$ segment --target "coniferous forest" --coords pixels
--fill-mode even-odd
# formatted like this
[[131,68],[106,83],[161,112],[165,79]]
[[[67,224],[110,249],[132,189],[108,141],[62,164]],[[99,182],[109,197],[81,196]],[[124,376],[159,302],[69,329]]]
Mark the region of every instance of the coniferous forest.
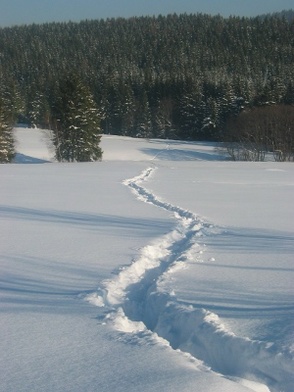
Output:
[[73,91],[75,101],[88,102],[91,113],[95,112],[95,121],[97,132],[143,137],[174,138],[193,140],[224,140],[227,121],[243,111],[271,105],[281,107],[294,105],[294,22],[293,11],[253,18],[211,16],[202,14],[123,18],[62,23],[18,26],[0,29],[0,109],[6,109],[6,117],[18,116],[18,121],[26,121],[32,125],[58,130],[59,140],[61,133],[60,104],[65,86],[71,84],[67,80],[76,80],[79,87]]

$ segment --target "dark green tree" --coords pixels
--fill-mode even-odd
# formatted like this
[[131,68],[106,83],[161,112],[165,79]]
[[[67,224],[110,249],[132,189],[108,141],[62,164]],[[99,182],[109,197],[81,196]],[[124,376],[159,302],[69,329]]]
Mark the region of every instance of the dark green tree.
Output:
[[44,94],[37,92],[36,92],[35,96],[29,104],[28,113],[28,118],[32,127],[37,127],[50,129],[51,128],[50,119],[50,108],[49,103],[47,99]]
[[100,128],[100,114],[95,103],[92,95],[88,88],[85,86],[77,76],[71,75],[60,82],[53,110],[54,138],[54,142],[56,150],[56,157],[59,161],[80,162],[96,161],[102,159],[102,151],[99,145],[101,139]]
[[0,84],[0,163],[7,163],[12,161],[15,155],[14,143],[13,130],[13,125],[15,124],[17,116],[20,106],[20,102],[18,94],[16,90],[13,82],[9,81],[5,84],[4,84],[1,79]]
[[136,120],[134,130],[134,136],[142,138],[149,138],[153,136],[152,132],[151,121],[151,117],[150,106],[148,100],[147,94],[145,90],[141,90],[140,93],[136,110]]
[[7,163],[11,162],[15,155],[14,144],[14,140],[12,131],[13,117],[11,110],[11,108],[8,103],[4,96],[0,96],[0,163]]

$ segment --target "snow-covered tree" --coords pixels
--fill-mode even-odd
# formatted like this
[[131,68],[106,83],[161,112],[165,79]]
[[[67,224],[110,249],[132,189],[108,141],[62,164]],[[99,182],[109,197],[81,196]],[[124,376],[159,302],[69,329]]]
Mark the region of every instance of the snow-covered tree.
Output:
[[10,162],[13,158],[14,156],[14,141],[12,133],[12,128],[7,122],[5,119],[5,115],[0,108],[0,163],[6,163]]
[[151,117],[150,106],[148,100],[147,94],[145,90],[143,90],[138,101],[137,109],[136,113],[135,134],[135,136],[145,138],[149,138],[153,136],[152,134]]
[[54,142],[56,149],[56,156],[59,161],[79,162],[94,161],[101,160],[102,156],[102,151],[99,145],[101,137],[100,130],[100,114],[94,101],[93,96],[89,90],[81,81],[77,76],[71,76],[60,82],[53,113],[53,120],[55,124],[54,131]]
[[154,137],[161,138],[173,138],[175,130],[173,129],[172,124],[173,106],[173,102],[171,98],[164,98],[156,101],[156,105],[153,109],[152,114],[152,119],[153,131]]
[[14,140],[12,132],[13,116],[13,109],[11,106],[10,97],[7,98],[5,92],[0,91],[1,95],[0,96],[0,163],[6,163],[11,162],[15,154],[14,147]]
[[31,126],[35,128],[37,127],[46,128],[50,128],[50,111],[49,104],[47,99],[43,93],[36,92],[34,97],[30,103],[29,106],[28,115],[30,122]]

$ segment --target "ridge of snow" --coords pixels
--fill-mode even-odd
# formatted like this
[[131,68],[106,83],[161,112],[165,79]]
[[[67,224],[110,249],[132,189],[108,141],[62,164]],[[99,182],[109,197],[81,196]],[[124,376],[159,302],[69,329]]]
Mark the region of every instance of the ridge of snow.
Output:
[[201,255],[205,249],[197,243],[197,237],[209,235],[209,231],[215,227],[207,223],[191,212],[163,201],[140,184],[147,180],[157,168],[149,167],[138,176],[124,181],[125,185],[129,186],[139,200],[153,205],[174,214],[177,224],[173,230],[142,249],[140,258],[124,269],[113,279],[105,282],[105,288],[98,293],[91,294],[86,299],[93,304],[100,306],[106,306],[112,312],[106,318],[112,321],[114,328],[125,333],[138,333],[147,329],[167,341],[173,349],[190,354],[203,367],[202,360],[206,368],[225,376],[230,379],[241,383],[252,390],[259,391],[290,391],[291,385],[284,381],[291,379],[293,372],[292,364],[293,360],[289,353],[278,352],[274,345],[238,336],[229,331],[216,314],[202,308],[196,308],[180,304],[173,292],[165,292],[164,287],[164,279],[170,279],[171,274],[181,268],[185,268],[185,261],[191,259],[191,252],[197,255],[196,262],[201,260]]

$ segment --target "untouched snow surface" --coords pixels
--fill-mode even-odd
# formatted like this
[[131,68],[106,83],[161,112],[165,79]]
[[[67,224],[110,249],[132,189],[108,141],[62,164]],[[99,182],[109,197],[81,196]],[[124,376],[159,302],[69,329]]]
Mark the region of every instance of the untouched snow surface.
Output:
[[1,241],[0,264],[0,337],[0,390],[5,392],[26,391],[222,391],[226,392],[257,391],[292,392],[294,383],[293,354],[293,295],[294,214],[293,207],[294,186],[293,163],[227,163],[210,144],[103,136],[101,144],[105,154],[101,163],[63,164],[54,162],[48,131],[18,128],[15,131],[18,153],[15,164],[0,166],[2,189],[0,196],[0,218]]

